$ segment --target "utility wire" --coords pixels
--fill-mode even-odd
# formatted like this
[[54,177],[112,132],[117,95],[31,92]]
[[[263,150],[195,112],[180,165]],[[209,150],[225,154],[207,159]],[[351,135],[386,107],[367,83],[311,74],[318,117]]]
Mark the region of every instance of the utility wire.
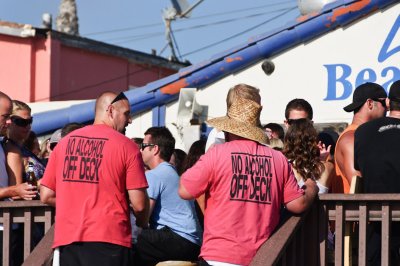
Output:
[[[205,18],[218,16],[232,14],[236,13],[240,13],[246,11],[258,9],[258,10],[262,8],[275,6],[282,5],[287,3],[291,3],[294,1],[282,1],[284,2],[275,3],[254,7],[247,8],[243,9],[235,10],[224,12],[215,13],[207,15],[195,17],[191,17],[190,20],[196,20]],[[131,27],[113,29],[104,31],[92,32],[83,35],[86,36],[90,36],[106,34],[118,32],[142,29],[163,25],[163,23],[159,22],[161,23],[156,23],[140,25]],[[177,22],[184,22],[184,20],[177,20]]]
[[[173,31],[176,32],[181,32],[196,29],[224,24],[233,22],[241,20],[255,18],[255,17],[264,16],[269,14],[288,10],[288,8],[281,8],[283,9],[272,10],[274,11],[253,14],[235,18],[222,20],[209,23],[201,24],[188,27],[184,28],[179,28]],[[116,44],[146,39],[153,38],[165,33],[160,31],[160,32],[149,33],[137,35],[121,37],[103,40],[106,42],[109,42],[116,41],[118,42],[113,42]]]
[[[138,70],[119,76],[99,82],[98,83],[86,86],[63,93],[55,95],[48,97],[37,99],[35,100],[38,101],[49,100],[50,98],[54,99],[80,91],[88,89],[92,89],[98,86],[124,78],[145,71],[149,69],[143,68]],[[181,58],[188,55],[194,54],[201,51],[206,49],[237,37],[243,34],[253,30],[265,24],[286,14],[297,8],[295,7],[289,9],[285,9],[285,11],[280,14],[269,19],[252,27],[231,36],[220,41],[216,42],[195,50],[182,55],[179,54]],[[181,31],[185,29],[179,29]],[[175,41],[176,44],[176,40]]]
[[[255,9],[258,10],[262,8],[275,6],[282,5],[289,3],[293,3],[293,1],[281,1],[283,2],[269,4],[256,7],[252,7],[243,9],[229,11],[216,13],[195,17],[191,17],[190,20],[194,20],[201,19],[205,18],[218,16],[230,14],[241,13],[244,11],[255,10]],[[184,20],[177,20],[180,22],[184,22]]]
[[214,46],[222,43],[235,38],[239,36],[249,32],[261,26],[278,18],[296,9],[298,7],[294,7],[289,9],[288,9],[284,12],[265,21],[245,30],[235,34],[229,37],[224,39],[205,46],[192,51],[184,54],[182,56],[184,57],[188,55],[194,54],[212,47]]
[[104,31],[88,33],[89,34],[85,34],[85,36],[89,36],[105,34],[118,32],[125,31],[140,29],[148,28],[158,26],[163,25],[163,23],[152,23],[154,24],[141,25],[132,27],[124,28],[115,29]]

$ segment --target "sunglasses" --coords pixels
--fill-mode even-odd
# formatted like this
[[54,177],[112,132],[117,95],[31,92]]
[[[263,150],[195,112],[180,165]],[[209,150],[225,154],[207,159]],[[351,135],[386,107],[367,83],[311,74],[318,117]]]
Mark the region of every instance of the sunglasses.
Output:
[[56,142],[54,143],[50,143],[50,150],[52,150],[52,152],[58,143]]
[[128,99],[123,92],[122,92],[118,94],[110,104],[111,104],[111,105],[120,100],[126,99],[127,101]]
[[375,99],[371,99],[374,101],[378,102],[382,104],[382,106],[386,108],[386,99],[381,99],[377,98]]
[[307,118],[300,118],[298,119],[287,119],[287,123],[288,125],[292,125],[293,123],[293,122],[297,121],[301,122],[299,121],[305,121],[309,119]]
[[147,147],[157,146],[156,145],[158,144],[146,143],[141,143],[140,146],[140,150],[142,151]]
[[13,116],[10,118],[12,122],[13,123],[18,126],[21,127],[25,127],[32,124],[33,120],[33,118],[32,117],[28,119],[25,119],[17,116]]

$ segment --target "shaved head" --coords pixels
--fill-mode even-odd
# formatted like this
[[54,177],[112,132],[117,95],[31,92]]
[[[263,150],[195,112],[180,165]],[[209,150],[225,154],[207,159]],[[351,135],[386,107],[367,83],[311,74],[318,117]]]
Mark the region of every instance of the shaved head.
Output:
[[131,123],[130,110],[130,105],[128,100],[123,93],[117,94],[113,92],[103,92],[97,99],[95,105],[95,119],[94,124],[104,124],[109,126],[121,133],[125,134],[126,127]]
[[11,102],[12,101],[10,97],[6,94],[0,91],[0,98],[6,98],[7,99]]
[[95,105],[95,111],[96,117],[101,114],[105,112],[112,101],[117,95],[116,93],[112,92],[103,92],[97,99]]

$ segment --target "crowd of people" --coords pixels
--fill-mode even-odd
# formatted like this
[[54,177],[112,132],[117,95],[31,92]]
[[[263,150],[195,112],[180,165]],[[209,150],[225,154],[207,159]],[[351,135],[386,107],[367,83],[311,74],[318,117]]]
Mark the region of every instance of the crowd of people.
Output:
[[[382,85],[366,82],[355,89],[352,103],[343,109],[354,114],[352,122],[340,135],[332,130],[317,131],[313,122],[313,107],[304,99],[293,99],[285,106],[283,126],[276,123],[261,124],[262,101],[259,89],[245,84],[238,84],[229,90],[226,101],[227,116],[211,119],[205,122],[213,128],[207,138],[194,142],[188,152],[175,148],[175,139],[167,127],[151,127],[140,137],[130,139],[125,136],[125,129],[132,122],[129,99],[122,93],[103,92],[96,100],[94,124],[90,125],[71,123],[57,130],[40,144],[36,135],[31,129],[33,119],[29,105],[0,93],[0,129],[2,133],[0,155],[0,199],[5,200],[31,200],[40,195],[40,200],[56,208],[55,234],[53,248],[57,249],[61,265],[153,265],[167,260],[196,261],[200,265],[249,265],[257,250],[271,235],[278,225],[283,212],[301,213],[309,207],[318,193],[349,193],[352,176],[362,176],[365,193],[400,193],[400,164],[395,154],[400,133],[400,80],[391,85],[388,96]],[[22,261],[23,239],[22,228],[13,225],[11,237],[11,265],[20,265]],[[372,265],[380,265],[380,227],[371,223],[371,241],[368,247],[368,262]],[[392,245],[392,261],[399,261],[400,238],[394,237]],[[33,174],[39,179],[38,186],[28,183],[28,165],[33,165]],[[395,223],[392,230],[400,231]]]

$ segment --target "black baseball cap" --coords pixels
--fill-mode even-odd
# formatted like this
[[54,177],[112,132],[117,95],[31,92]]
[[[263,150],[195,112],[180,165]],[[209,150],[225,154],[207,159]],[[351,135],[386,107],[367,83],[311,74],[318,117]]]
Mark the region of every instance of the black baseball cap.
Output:
[[369,82],[368,82],[361,85],[356,88],[353,94],[353,102],[345,107],[343,109],[347,112],[351,112],[357,109],[363,105],[367,100],[368,99],[372,99],[387,98],[387,94],[384,88],[378,84]]
[[393,101],[400,102],[400,80],[399,80],[395,82],[391,85],[389,92],[389,99]]

